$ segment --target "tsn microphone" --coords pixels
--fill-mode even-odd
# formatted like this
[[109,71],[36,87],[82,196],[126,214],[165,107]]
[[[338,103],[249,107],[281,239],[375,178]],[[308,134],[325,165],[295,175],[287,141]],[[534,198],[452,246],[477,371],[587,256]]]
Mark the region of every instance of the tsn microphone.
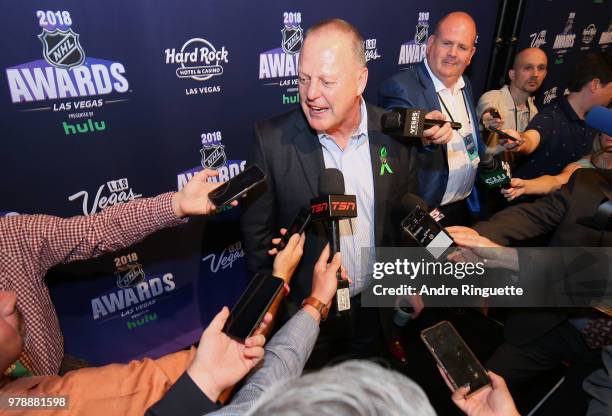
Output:
[[408,193],[401,199],[401,206],[409,213],[404,219],[401,224],[402,230],[407,235],[421,247],[425,248],[437,261],[449,247],[455,247],[456,245],[450,236],[438,222],[441,215],[437,209],[430,211],[426,202],[416,195]]
[[491,153],[485,153],[479,164],[479,173],[481,179],[489,189],[495,189],[500,188],[509,189],[511,178],[509,165],[498,161]]
[[[311,221],[326,221],[329,241],[331,250],[330,261],[336,253],[340,251],[340,234],[339,221],[340,219],[357,217],[356,195],[345,195],[344,179],[341,171],[331,168],[326,170],[318,176],[318,185],[319,197],[311,199]],[[348,281],[342,279],[340,270],[337,271],[338,286],[335,305],[338,313],[350,310],[350,297]]]
[[384,113],[381,117],[382,131],[387,134],[394,136],[410,138],[422,138],[424,130],[434,126],[441,126],[446,123],[450,123],[452,129],[457,130],[461,129],[461,123],[448,121],[427,119],[425,118],[426,110],[413,108],[392,108],[391,110]]

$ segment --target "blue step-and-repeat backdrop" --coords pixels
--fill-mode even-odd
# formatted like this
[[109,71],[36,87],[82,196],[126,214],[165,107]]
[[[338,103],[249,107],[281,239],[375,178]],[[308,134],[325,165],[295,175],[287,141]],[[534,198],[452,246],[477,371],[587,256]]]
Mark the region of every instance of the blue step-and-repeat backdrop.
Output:
[[[0,110],[2,150],[0,154],[0,215],[43,213],[61,216],[92,215],[112,205],[181,188],[194,173],[206,166],[219,169],[221,179],[231,178],[243,169],[252,139],[253,123],[288,110],[298,104],[296,69],[305,29],[323,18],[341,17],[356,25],[365,38],[370,77],[365,99],[375,103],[377,87],[383,79],[423,59],[426,39],[441,16],[459,8],[473,15],[478,25],[477,51],[469,71],[477,97],[483,92],[499,2],[494,0],[481,2],[368,0],[314,1],[240,1],[216,0],[169,2],[148,0],[128,1],[107,0],[94,2],[56,1],[9,2],[3,6],[0,66]],[[146,356],[158,356],[194,343],[219,307],[233,304],[248,279],[238,223],[239,207],[156,234],[125,250],[95,259],[55,268],[47,278],[60,319],[67,352],[97,365]],[[521,36],[521,42],[528,40],[527,32],[537,32],[534,41],[545,39],[544,47],[552,47],[556,34],[565,31],[561,10],[555,9],[556,27],[540,28],[541,16]],[[571,31],[576,35],[574,50],[586,43],[582,37],[586,21],[577,10]],[[605,29],[600,15],[593,46]]]
[[587,0],[583,1],[567,0],[531,0],[526,2],[526,6],[518,42],[518,50],[528,47],[538,47],[544,50],[548,57],[548,74],[536,96],[536,104],[540,106],[549,103],[553,100],[567,93],[566,88],[572,68],[586,53],[602,51],[610,53],[609,48],[612,43],[612,9],[608,0]]

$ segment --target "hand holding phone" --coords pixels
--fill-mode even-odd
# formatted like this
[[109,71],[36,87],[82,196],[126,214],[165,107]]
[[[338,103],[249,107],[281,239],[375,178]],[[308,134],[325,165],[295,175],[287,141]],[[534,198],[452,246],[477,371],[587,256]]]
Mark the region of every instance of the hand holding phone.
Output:
[[300,234],[306,230],[310,223],[311,216],[311,212],[310,207],[304,206],[300,210],[296,215],[291,223],[287,229],[286,233],[280,237],[280,241],[276,246],[278,250],[284,249],[287,243],[293,234]]
[[475,393],[480,389],[489,385],[491,381],[487,372],[464,341],[449,321],[443,321],[435,325],[422,331],[421,336],[423,341],[450,383],[450,387],[454,391],[469,383],[470,387],[469,396]]
[[521,144],[522,140],[516,138],[490,125],[487,129],[497,134],[502,138],[508,141],[511,141],[515,143]]
[[284,286],[284,281],[277,277],[270,275],[265,275],[257,274],[251,281],[236,304],[232,309],[224,327],[224,332],[229,336],[243,342],[255,331],[263,319],[270,306]]
[[266,177],[265,173],[256,165],[251,165],[242,172],[209,193],[208,198],[218,208],[229,204],[233,201],[237,199],[242,195],[264,181]]
[[492,107],[489,107],[482,112],[481,122],[484,127],[488,129],[491,126],[499,128],[503,125],[503,120],[498,110]]

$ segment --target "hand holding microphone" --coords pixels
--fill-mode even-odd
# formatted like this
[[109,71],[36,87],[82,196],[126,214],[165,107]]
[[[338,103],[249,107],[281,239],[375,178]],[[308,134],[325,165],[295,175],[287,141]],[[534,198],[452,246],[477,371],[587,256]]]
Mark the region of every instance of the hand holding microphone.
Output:
[[[320,196],[311,200],[311,221],[320,221],[322,220],[327,222],[327,229],[330,246],[330,263],[334,255],[340,251],[340,236],[339,219],[352,218],[357,216],[357,204],[355,195],[345,195],[344,180],[341,170],[329,168],[319,175],[318,186],[318,191]],[[337,274],[338,287],[337,286],[335,307],[338,313],[350,310],[350,301],[349,284],[347,280],[343,280],[339,268]]]
[[428,129],[423,131],[423,138],[427,143],[423,144],[437,144],[439,145],[448,143],[452,139],[453,131],[461,128],[461,123],[447,122],[445,115],[439,111],[435,110],[425,115],[425,123],[427,127],[427,121],[445,121],[445,123],[441,125],[432,123],[433,125]]
[[383,114],[381,118],[382,129],[384,133],[397,137],[406,138],[421,138],[425,145],[430,144],[446,144],[452,139],[452,130],[456,130],[461,129],[461,123],[453,122],[446,120],[446,116],[439,111],[435,110],[426,114],[424,109],[406,108],[392,108],[391,110]]

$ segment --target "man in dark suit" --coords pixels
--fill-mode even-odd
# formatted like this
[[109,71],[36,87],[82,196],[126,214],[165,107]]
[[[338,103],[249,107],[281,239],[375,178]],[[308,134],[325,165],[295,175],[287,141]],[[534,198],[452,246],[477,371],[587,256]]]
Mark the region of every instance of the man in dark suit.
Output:
[[480,211],[478,196],[474,186],[478,164],[484,151],[484,145],[480,137],[478,124],[470,82],[463,74],[475,52],[476,26],[471,16],[462,12],[454,12],[445,16],[438,22],[435,32],[427,40],[426,59],[411,69],[396,74],[384,82],[379,89],[379,104],[385,108],[398,107],[407,108],[411,107],[443,111],[448,119],[462,123],[462,128],[454,133],[450,141],[442,143],[429,141],[418,151],[418,170],[421,193],[426,202],[431,206],[440,207],[446,217],[443,221],[444,225],[467,224],[470,220],[471,215],[477,215]]
[[[363,38],[353,26],[339,18],[318,23],[308,31],[299,58],[299,87],[301,108],[256,124],[254,149],[249,161],[260,166],[267,173],[266,187],[260,194],[250,193],[242,219],[249,271],[260,272],[268,269],[271,261],[266,243],[270,242],[280,227],[287,227],[300,208],[309,205],[310,199],[318,195],[318,177],[325,168],[337,168],[343,172],[347,194],[356,195],[358,218],[340,221],[341,246],[343,267],[352,279],[350,290],[352,304],[350,322],[343,324],[341,319],[329,319],[322,328],[320,343],[326,343],[328,354],[317,362],[322,365],[331,357],[350,348],[359,355],[368,350],[380,333],[379,317],[375,308],[360,308],[358,295],[368,282],[366,274],[361,272],[361,248],[394,243],[399,232],[399,221],[393,224],[390,218],[398,216],[396,204],[404,193],[418,192],[414,145],[401,143],[383,134],[380,125],[382,110],[365,104],[361,96],[367,83],[368,71],[366,66]],[[328,240],[323,223],[311,224],[306,240],[303,258],[292,282],[288,314],[292,314],[310,292],[310,276],[318,255]],[[450,135],[450,126],[446,125],[425,131],[434,140],[443,140]],[[428,116],[443,119],[443,114],[436,112]],[[341,346],[339,342],[349,340],[350,347]],[[315,355],[323,349],[315,348]]]
[[[586,407],[586,395],[581,390],[581,383],[587,375],[601,366],[601,346],[592,340],[587,329],[588,325],[598,323],[610,326],[610,321],[595,311],[592,315],[570,309],[526,309],[509,315],[505,325],[505,343],[501,345],[488,362],[487,367],[503,376],[513,388],[543,372],[555,368],[563,361],[571,364],[565,380],[553,403],[556,409],[566,409],[555,414],[583,414]],[[508,208],[494,215],[490,220],[476,224],[473,229],[462,227],[451,227],[447,229],[459,246],[478,247],[494,246],[494,243],[505,245],[554,231],[550,245],[560,247],[612,247],[612,232],[606,227],[599,229],[595,224],[588,226],[603,200],[612,200],[612,171],[608,169],[580,169],[575,172],[566,186],[559,191],[530,203],[525,203]],[[549,263],[558,266],[570,261],[558,255]],[[535,263],[526,261],[519,256],[520,267],[533,268]],[[582,413],[573,413],[570,409],[579,404],[583,407]],[[609,333],[607,342],[600,332],[599,343],[610,344]],[[609,275],[601,274],[595,277],[611,279]]]

